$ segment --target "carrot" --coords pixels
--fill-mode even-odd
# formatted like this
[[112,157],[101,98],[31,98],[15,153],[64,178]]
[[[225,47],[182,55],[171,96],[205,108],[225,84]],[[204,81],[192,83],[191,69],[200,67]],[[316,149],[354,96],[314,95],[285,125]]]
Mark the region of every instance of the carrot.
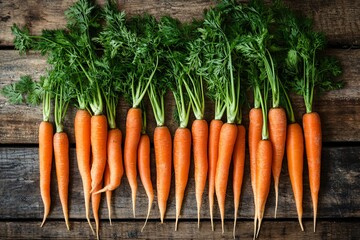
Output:
[[137,171],[136,167],[137,159],[137,153],[138,145],[140,140],[142,121],[142,112],[140,108],[130,108],[127,114],[126,125],[126,133],[124,149],[124,163],[126,175],[128,179],[131,188],[132,194],[132,198],[133,214],[135,218],[136,197],[137,187]]
[[193,152],[194,154],[194,163],[195,171],[194,169],[195,179],[195,190],[197,206],[198,224],[198,228],[200,223],[200,212],[202,200],[202,196],[205,188],[207,176],[208,168],[207,146],[208,142],[208,125],[206,121],[207,120],[203,120],[195,119],[192,125]]
[[69,230],[68,203],[68,196],[69,174],[69,143],[67,134],[64,132],[57,132],[54,136],[53,140],[56,171],[58,186],[59,195],[67,228]]
[[237,127],[235,124],[225,123],[222,127],[220,132],[219,143],[219,149],[218,158],[215,177],[215,191],[217,198],[218,203],[221,216],[222,226],[222,233],[224,233],[224,225],[225,205],[225,201],[227,185],[230,165],[234,147],[236,141],[237,135]]
[[322,142],[322,138],[321,123],[319,114],[315,112],[310,112],[312,113],[307,113],[303,115],[303,126],[304,130],[305,144],[307,159],[309,175],[309,179],[311,195],[313,207],[314,217],[314,233],[316,228],[316,222],[318,202],[318,197],[320,186],[321,159]]
[[295,200],[297,211],[299,223],[303,232],[304,230],[302,222],[303,207],[302,209],[303,193],[303,166],[304,144],[304,139],[301,126],[297,123],[292,123],[288,125],[286,143],[286,148],[288,165],[288,169]]
[[237,218],[237,214],[240,201],[241,192],[243,180],[244,171],[245,159],[245,139],[246,131],[244,126],[242,125],[237,125],[237,136],[233,152],[233,183],[234,205],[234,222],[233,235],[235,239],[235,234]]
[[254,200],[255,206],[256,204],[256,155],[258,142],[261,140],[263,117],[261,108],[252,108],[249,113],[249,144],[250,166],[251,184],[253,190]]
[[287,122],[286,113],[284,108],[271,108],[268,113],[269,123],[269,136],[272,143],[273,148],[272,173],[274,181],[275,195],[276,198],[275,203],[275,212],[274,217],[276,218],[277,211],[278,205],[278,195],[279,181],[282,165],[282,163],[285,151],[286,135]]
[[40,190],[42,199],[44,206],[44,215],[43,220],[41,224],[41,228],[43,226],[50,211],[51,201],[51,194],[50,190],[51,176],[52,161],[53,147],[53,126],[50,122],[46,121],[42,121],[39,126],[39,156],[40,186]]
[[166,211],[166,206],[170,190],[171,182],[171,176],[172,168],[171,170],[172,154],[172,142],[170,133],[169,129],[165,126],[156,127],[154,133],[154,145],[156,165],[157,186],[158,204],[160,215],[161,223],[163,223],[164,216]]
[[257,233],[256,236],[259,233],[267,199],[269,193],[271,180],[272,156],[273,156],[272,143],[268,140],[264,139],[259,142],[257,147],[256,164],[256,201],[257,199],[256,208],[256,215],[259,222]]
[[91,125],[91,114],[86,110],[82,110],[77,110],[74,122],[75,137],[76,145],[76,152],[78,168],[79,170],[83,185],[84,198],[85,204],[85,212],[86,218],[90,226],[91,230],[95,233],[92,227],[90,220],[90,206],[91,176],[90,171],[91,167],[90,163],[91,145],[90,139]]
[[106,152],[107,148],[107,131],[108,133],[107,126],[107,119],[105,115],[95,115],[91,117],[91,136],[92,156],[93,160],[91,168],[91,177],[92,181],[91,186],[92,187],[91,191],[92,193],[95,189],[102,181],[103,176],[106,164],[107,154]]
[[187,128],[179,128],[175,131],[174,140],[174,152],[173,150],[174,157],[175,185],[176,214],[175,231],[177,231],[178,220],[180,215],[183,201],[184,197],[184,193],[187,185],[190,166],[191,142],[191,131]]
[[[112,220],[111,222],[112,214],[111,202],[112,194],[112,190],[107,190],[105,191],[106,195],[106,202],[108,210],[108,216],[110,225],[112,225]],[[103,180],[104,186],[109,185],[110,183],[110,170],[108,162],[107,163],[105,167],[104,175]],[[101,192],[99,191],[98,191],[94,193],[96,194]]]
[[107,162],[109,170],[109,182],[104,184],[106,186],[99,191],[97,192],[113,191],[114,190],[121,184],[121,180],[124,172],[122,158],[122,151],[121,147],[122,139],[122,134],[120,129],[116,128],[108,130],[107,145]]
[[214,196],[215,190],[215,178],[216,168],[218,157],[219,147],[219,141],[220,131],[223,124],[224,123],[220,120],[213,119],[210,124],[209,133],[209,142],[208,147],[209,165],[208,177],[209,185],[209,201],[210,215],[211,221],[212,231],[214,231],[213,216]]
[[102,185],[102,181],[101,183],[97,185],[91,195],[92,207],[93,214],[96,226],[96,235],[98,240],[99,238],[99,228],[100,222],[99,215],[99,211],[101,199],[101,193],[96,193],[97,191],[101,189]]
[[146,134],[142,134],[139,142],[138,151],[138,169],[141,181],[143,185],[147,195],[148,199],[148,210],[146,219],[144,224],[141,230],[141,232],[143,231],[145,227],[150,214],[152,204],[154,199],[154,195],[152,181],[151,181],[150,150],[150,140],[148,135]]

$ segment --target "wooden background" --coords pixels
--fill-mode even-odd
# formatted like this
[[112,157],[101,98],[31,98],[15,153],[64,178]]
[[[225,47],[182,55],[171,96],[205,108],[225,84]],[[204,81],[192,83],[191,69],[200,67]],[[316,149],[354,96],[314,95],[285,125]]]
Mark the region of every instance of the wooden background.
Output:
[[[306,164],[304,171],[304,232],[300,231],[285,159],[281,175],[278,218],[273,219],[274,203],[274,191],[271,190],[259,239],[360,239],[360,98],[360,48],[360,6],[357,0],[305,0],[301,1],[287,0],[288,6],[313,18],[317,29],[324,32],[328,38],[328,47],[325,53],[337,56],[341,61],[344,72],[341,78],[347,83],[344,89],[328,93],[316,99],[315,110],[319,112],[322,118],[324,141],[321,187],[317,231],[312,232],[312,211]],[[72,144],[70,155],[71,163],[71,177],[69,194],[71,231],[67,231],[63,218],[61,207],[57,194],[56,181],[52,184],[52,208],[47,222],[43,228],[39,227],[42,218],[43,208],[39,192],[38,167],[38,148],[37,143],[38,125],[42,118],[41,109],[24,105],[12,106],[0,95],[0,239],[38,239],[42,238],[75,239],[90,239],[94,238],[84,218],[84,212],[81,183],[76,164],[74,139],[72,126],[75,110],[70,109],[65,125]],[[174,233],[175,203],[173,182],[168,205],[165,223],[160,224],[156,198],[152,207],[151,218],[144,232],[140,231],[146,215],[147,198],[140,182],[137,198],[136,218],[132,218],[130,189],[125,176],[121,185],[113,194],[113,226],[109,225],[104,200],[101,209],[101,225],[100,238],[105,239],[130,238],[148,239],[191,238],[211,239],[232,238],[233,214],[231,185],[229,189],[226,205],[226,225],[225,234],[221,235],[221,227],[218,208],[215,206],[215,232],[211,231],[208,209],[208,195],[204,193],[201,218],[200,230],[197,226],[193,173],[191,169],[178,231]],[[76,0],[26,0],[0,1],[0,87],[18,80],[21,75],[29,74],[36,78],[46,70],[46,59],[34,52],[26,56],[20,56],[13,46],[10,27],[14,23],[29,26],[32,33],[37,34],[44,28],[54,28],[63,27],[65,23],[63,12]],[[200,18],[203,10],[215,3],[208,0],[147,0],[122,0],[119,5],[131,15],[147,11],[157,16],[169,14],[186,22],[192,18]],[[253,203],[249,177],[249,167],[247,158],[236,238],[251,239],[253,231]],[[172,117],[174,103],[170,94],[167,97],[167,122],[173,134],[177,126]],[[117,120],[118,125],[124,131],[126,112],[129,106],[121,100]],[[298,121],[305,110],[301,98],[293,98]],[[151,137],[155,126],[153,115],[148,114],[149,123],[148,131]],[[209,101],[205,118],[209,121],[214,113]],[[153,183],[155,184],[154,158],[152,158]]]

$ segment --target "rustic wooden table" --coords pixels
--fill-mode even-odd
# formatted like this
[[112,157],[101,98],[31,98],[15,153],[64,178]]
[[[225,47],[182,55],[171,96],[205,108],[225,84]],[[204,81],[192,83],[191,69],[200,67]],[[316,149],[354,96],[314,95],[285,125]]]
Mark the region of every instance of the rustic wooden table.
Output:
[[[315,108],[320,114],[322,119],[324,140],[322,174],[317,231],[312,231],[312,211],[306,165],[304,173],[304,232],[300,231],[288,174],[286,161],[284,161],[281,177],[278,218],[273,220],[274,200],[274,192],[271,190],[260,235],[260,239],[360,239],[360,86],[360,6],[356,0],[302,1],[286,0],[290,7],[306,14],[314,19],[316,29],[325,32],[328,39],[327,53],[337,56],[341,61],[344,72],[341,78],[347,83],[344,89],[325,94],[318,99]],[[42,219],[43,209],[39,191],[38,148],[37,142],[38,124],[41,119],[41,109],[23,105],[13,107],[0,95],[0,239],[37,239],[41,238],[76,239],[90,239],[94,238],[84,218],[84,211],[81,182],[76,165],[73,128],[74,110],[70,110],[65,125],[70,137],[71,145],[70,215],[71,231],[66,230],[55,182],[52,186],[52,208],[48,220],[43,228],[39,227]],[[151,218],[144,232],[140,231],[146,215],[147,201],[145,192],[140,184],[138,193],[136,218],[132,218],[130,189],[125,176],[121,185],[113,194],[113,225],[109,226],[105,201],[101,203],[101,230],[100,235],[102,239],[133,238],[159,239],[164,238],[194,239],[199,238],[209,239],[232,238],[233,217],[232,194],[229,189],[226,205],[226,217],[225,234],[221,234],[221,227],[218,211],[215,207],[215,232],[211,231],[208,208],[207,193],[203,198],[200,230],[197,225],[193,176],[189,181],[178,231],[174,231],[175,204],[173,183],[169,199],[165,224],[160,223],[156,199],[152,207]],[[44,28],[54,28],[63,27],[65,23],[63,13],[75,0],[52,1],[14,0],[12,1],[0,1],[0,88],[18,79],[22,75],[29,74],[36,78],[44,72],[46,67],[46,59],[37,53],[21,56],[14,50],[10,28],[13,23],[29,26],[32,33],[37,34]],[[135,0],[121,1],[121,7],[131,14],[147,11],[158,16],[168,14],[186,21],[194,17],[200,18],[203,10],[215,2],[208,0],[151,0],[147,1]],[[249,177],[248,157],[247,160],[236,238],[251,239],[253,232],[253,203]],[[124,117],[129,106],[121,101],[117,118],[120,128],[124,131],[125,122]],[[298,121],[304,108],[301,98],[295,98],[294,102]],[[168,95],[167,110],[170,114],[174,108],[172,97]],[[168,113],[170,130],[173,134],[177,125]],[[148,130],[154,129],[155,123],[150,113]],[[210,121],[212,114],[210,110],[205,117]],[[154,161],[152,157],[152,173],[155,177]],[[189,176],[193,175],[192,168]]]

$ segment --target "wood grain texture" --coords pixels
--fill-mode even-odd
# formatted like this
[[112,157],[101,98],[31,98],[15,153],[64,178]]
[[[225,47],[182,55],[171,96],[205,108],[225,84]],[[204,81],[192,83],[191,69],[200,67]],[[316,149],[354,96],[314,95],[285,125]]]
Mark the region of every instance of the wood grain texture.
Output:
[[[340,46],[348,46],[359,45],[360,33],[360,23],[359,19],[360,13],[360,6],[356,0],[313,1],[309,0],[301,1],[285,0],[285,2],[290,8],[300,12],[314,19],[314,25],[317,30],[325,32],[330,44]],[[54,1],[39,0],[29,0],[25,1],[17,0],[12,1],[0,1],[0,44],[4,46],[12,46],[13,39],[10,28],[14,23],[21,25],[27,25],[33,34],[39,34],[42,29],[52,29],[65,26],[66,23],[64,15],[64,11],[76,1],[74,0]],[[141,0],[121,0],[119,3],[121,8],[131,15],[147,12],[156,16],[169,15],[176,17],[183,21],[188,21],[194,18],[201,18],[203,10],[215,4],[216,0],[177,0],[173,1],[167,0],[150,0],[145,2]],[[97,0],[98,3],[103,4],[105,0]]]
[[[41,220],[43,208],[39,191],[38,148],[18,148],[0,147],[0,201],[2,205],[0,212],[1,219],[36,219]],[[322,162],[321,188],[319,198],[319,218],[335,219],[340,218],[360,218],[360,190],[357,184],[360,180],[360,147],[335,147],[333,148],[324,148]],[[70,155],[69,214],[71,219],[84,219],[84,211],[81,181],[76,162],[74,149],[71,149]],[[297,219],[296,210],[288,174],[286,161],[284,161],[280,179],[278,218]],[[131,191],[125,175],[121,186],[113,192],[113,219],[125,219],[132,220],[131,197]],[[248,155],[247,157],[240,207],[239,218],[249,220],[253,219],[253,201],[249,175]],[[191,162],[191,168],[182,211],[180,222],[184,219],[197,219],[195,200],[193,162]],[[52,207],[48,219],[62,219],[63,215],[57,192],[55,172],[52,173]],[[138,178],[139,185],[137,199],[136,219],[142,219],[146,218],[147,202],[147,196]],[[305,165],[304,170],[304,218],[312,218],[312,211],[307,170]],[[233,217],[233,206],[232,187],[230,183],[227,192],[225,218],[230,222]],[[167,213],[165,219],[175,219],[174,181],[172,181]],[[264,217],[268,220],[273,218],[274,204],[274,195],[273,186],[271,188]],[[207,187],[203,196],[202,219],[209,220]],[[160,220],[155,196],[155,201],[152,207],[151,219]],[[151,169],[152,181],[155,186],[155,164],[154,155],[152,150]],[[107,219],[107,211],[104,200],[102,201],[101,210],[101,219]],[[219,209],[215,203],[214,218],[219,219]]]
[[[323,132],[323,138],[325,142],[344,141],[360,141],[360,135],[360,106],[360,68],[356,67],[360,61],[360,50],[327,50],[326,53],[337,56],[343,66],[343,74],[341,78],[346,84],[344,89],[330,92],[323,95],[315,99],[315,103],[314,110],[319,112],[322,118]],[[0,95],[0,144],[26,144],[37,143],[38,125],[42,117],[41,107],[34,107],[23,105],[19,105],[15,106],[8,103],[4,97]],[[26,56],[19,56],[18,51],[8,50],[0,50],[0,88],[19,79],[21,75],[30,75],[37,79],[44,73],[47,66],[45,58],[33,53]],[[172,134],[176,131],[177,124],[173,117],[174,107],[174,102],[172,94],[170,92],[166,97],[166,122]],[[125,121],[126,115],[129,105],[121,98],[118,108],[117,119],[117,124],[125,135]],[[75,115],[75,111],[72,107],[69,111],[64,124],[65,130],[69,133],[70,141],[74,144],[73,120]],[[301,122],[301,117],[305,110],[302,98],[298,96],[294,98],[294,110],[298,121]],[[156,125],[149,102],[146,103],[149,122],[147,128],[151,138],[153,137],[153,131]],[[205,118],[209,121],[213,118],[213,104],[207,99],[206,106],[206,113]],[[244,111],[244,119],[246,125],[247,123],[247,108]]]
[[[106,222],[102,222],[100,228],[100,239],[233,239],[232,232],[233,222],[225,222],[225,233],[221,235],[220,221],[215,221],[216,229],[212,233],[210,222],[204,222],[199,231],[196,222],[188,222],[180,223],[177,233],[173,230],[174,225],[173,221],[168,221],[163,224],[156,222],[149,222],[143,232],[140,231],[143,223],[138,221],[131,221],[129,222],[113,222],[112,227]],[[345,240],[360,239],[360,234],[358,227],[360,223],[359,220],[350,222],[346,221],[335,222],[322,220],[318,221],[316,232],[312,232],[312,224],[311,220],[304,221],[305,232],[301,231],[296,221],[278,221],[264,222],[258,239],[271,239],[278,240],[282,239],[303,240],[311,239],[314,240],[336,240],[341,239]],[[71,223],[71,230],[67,232],[61,221],[48,221],[42,229],[37,222],[14,221],[7,221],[0,224],[0,239],[72,239],[76,240],[91,239],[96,239],[92,234],[87,223],[83,221],[76,221]],[[236,239],[240,239],[249,240],[253,239],[252,234],[252,229],[253,225],[252,221],[239,221],[237,225],[236,235]]]

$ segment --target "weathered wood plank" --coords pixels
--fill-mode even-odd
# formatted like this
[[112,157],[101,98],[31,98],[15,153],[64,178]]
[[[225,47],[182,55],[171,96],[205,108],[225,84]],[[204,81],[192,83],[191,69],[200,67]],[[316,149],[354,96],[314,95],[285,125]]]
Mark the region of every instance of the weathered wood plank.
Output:
[[[39,185],[38,158],[37,148],[16,148],[0,147],[0,201],[3,205],[0,209],[0,215],[2,219],[42,219],[43,209],[38,187]],[[323,153],[323,158],[320,195],[319,200],[319,218],[327,218],[331,219],[353,217],[360,217],[360,189],[357,184],[360,180],[360,147],[341,147],[339,148],[324,148]],[[74,149],[72,149],[70,155],[71,174],[69,195],[70,203],[70,219],[84,219],[84,214],[82,186],[76,163]],[[286,161],[284,161],[281,177],[279,201],[278,218],[297,218],[294,201],[288,174]],[[114,191],[113,202],[113,219],[133,219],[131,205],[131,192],[126,178],[124,175],[121,187]],[[239,217],[243,219],[253,219],[253,202],[249,176],[248,158],[247,157]],[[187,187],[181,219],[197,219],[195,200],[193,166],[192,162],[189,182]],[[63,215],[58,197],[54,171],[52,185],[52,208],[49,219],[62,219]],[[145,219],[147,206],[147,200],[145,192],[139,180],[139,186],[137,202],[136,219]],[[312,211],[306,166],[304,172],[304,218],[312,218]],[[167,210],[166,219],[174,219],[175,213],[174,184],[173,179]],[[232,187],[229,182],[226,206],[226,218],[230,221],[233,217]],[[265,218],[272,219],[274,208],[274,193],[271,189],[265,214]],[[207,189],[203,197],[202,218],[209,219]],[[155,202],[152,208],[150,219],[159,219],[159,213],[155,196]],[[154,155],[152,153],[152,180],[155,187],[156,180]],[[101,207],[101,215],[103,219],[107,219],[107,212],[104,200]],[[215,218],[219,218],[219,209],[214,207]]]
[[[210,221],[203,222],[200,229],[197,228],[196,222],[181,222],[178,231],[174,231],[173,221],[168,221],[163,224],[156,222],[149,222],[143,232],[140,231],[143,223],[136,221],[131,222],[113,222],[112,227],[106,222],[101,223],[100,234],[100,239],[233,239],[232,233],[233,223],[228,221],[225,225],[225,233],[221,234],[220,222],[216,222],[216,227],[215,231],[211,231]],[[301,231],[296,221],[278,221],[264,222],[258,239],[271,239],[278,240],[283,239],[302,240],[311,239],[315,240],[317,239],[321,240],[325,239],[332,240],[342,239],[346,240],[359,239],[360,235],[358,228],[359,224],[359,220],[351,221],[329,221],[321,220],[318,222],[316,232],[312,232],[312,222],[308,220],[304,222],[305,232]],[[63,223],[59,221],[48,221],[43,228],[40,228],[38,222],[29,222],[19,221],[13,222],[9,221],[0,224],[0,239],[51,239],[95,239],[90,230],[86,222],[80,222],[76,221],[71,223],[71,231],[67,231]],[[236,230],[236,239],[253,239],[252,233],[253,221],[239,221]]]
[[[323,2],[325,1],[313,1],[309,0],[303,1],[298,1],[286,0],[285,2],[293,9],[301,12],[314,19],[315,28],[326,33],[330,44],[335,45],[343,45],[350,46],[359,44],[360,34],[360,25],[359,21],[360,7],[355,0],[338,0]],[[4,46],[12,46],[13,37],[9,28],[15,23],[22,25],[28,25],[34,34],[39,34],[42,29],[53,29],[65,26],[64,11],[76,0],[54,1],[39,1],[31,0],[25,1],[18,0],[14,1],[0,1],[0,44]],[[217,2],[213,0],[192,0],[188,1],[180,0],[173,1],[165,0],[151,0],[146,2],[139,0],[128,0],[126,1],[120,1],[120,7],[126,11],[131,15],[146,12],[159,16],[164,15],[170,15],[178,18],[183,21],[188,21],[194,18],[201,18],[203,10]],[[104,0],[98,0],[99,3],[104,3]]]
[[[341,78],[345,81],[346,85],[344,89],[327,93],[314,101],[316,102],[314,109],[319,112],[322,118],[324,141],[330,142],[335,141],[360,141],[360,113],[360,83],[358,80],[360,77],[360,68],[356,67],[360,61],[360,50],[327,50],[328,54],[336,55],[342,63],[344,72]],[[41,108],[22,105],[14,106],[9,104],[4,97],[0,95],[0,143],[7,144],[15,143],[19,144],[24,143],[37,143],[38,128],[38,124],[42,117]],[[45,58],[33,53],[27,56],[20,56],[16,51],[4,50],[0,52],[0,88],[7,84],[18,80],[21,75],[31,74],[36,80],[44,72],[47,65]],[[168,93],[166,101],[167,123],[172,133],[174,133],[177,125],[173,117],[174,103],[172,95]],[[118,108],[117,123],[121,130],[124,131],[126,111],[130,106],[121,100]],[[70,109],[65,122],[65,128],[68,132],[70,136],[70,141],[74,143],[73,122],[75,114],[75,109]],[[302,115],[305,110],[303,104],[303,100],[299,97],[294,98],[294,107],[297,119],[300,121]],[[149,124],[148,129],[151,136],[156,125],[152,113],[151,107],[147,103]],[[213,104],[207,100],[205,119],[211,120],[213,115]],[[247,124],[247,110],[245,110],[244,116],[245,124]]]

